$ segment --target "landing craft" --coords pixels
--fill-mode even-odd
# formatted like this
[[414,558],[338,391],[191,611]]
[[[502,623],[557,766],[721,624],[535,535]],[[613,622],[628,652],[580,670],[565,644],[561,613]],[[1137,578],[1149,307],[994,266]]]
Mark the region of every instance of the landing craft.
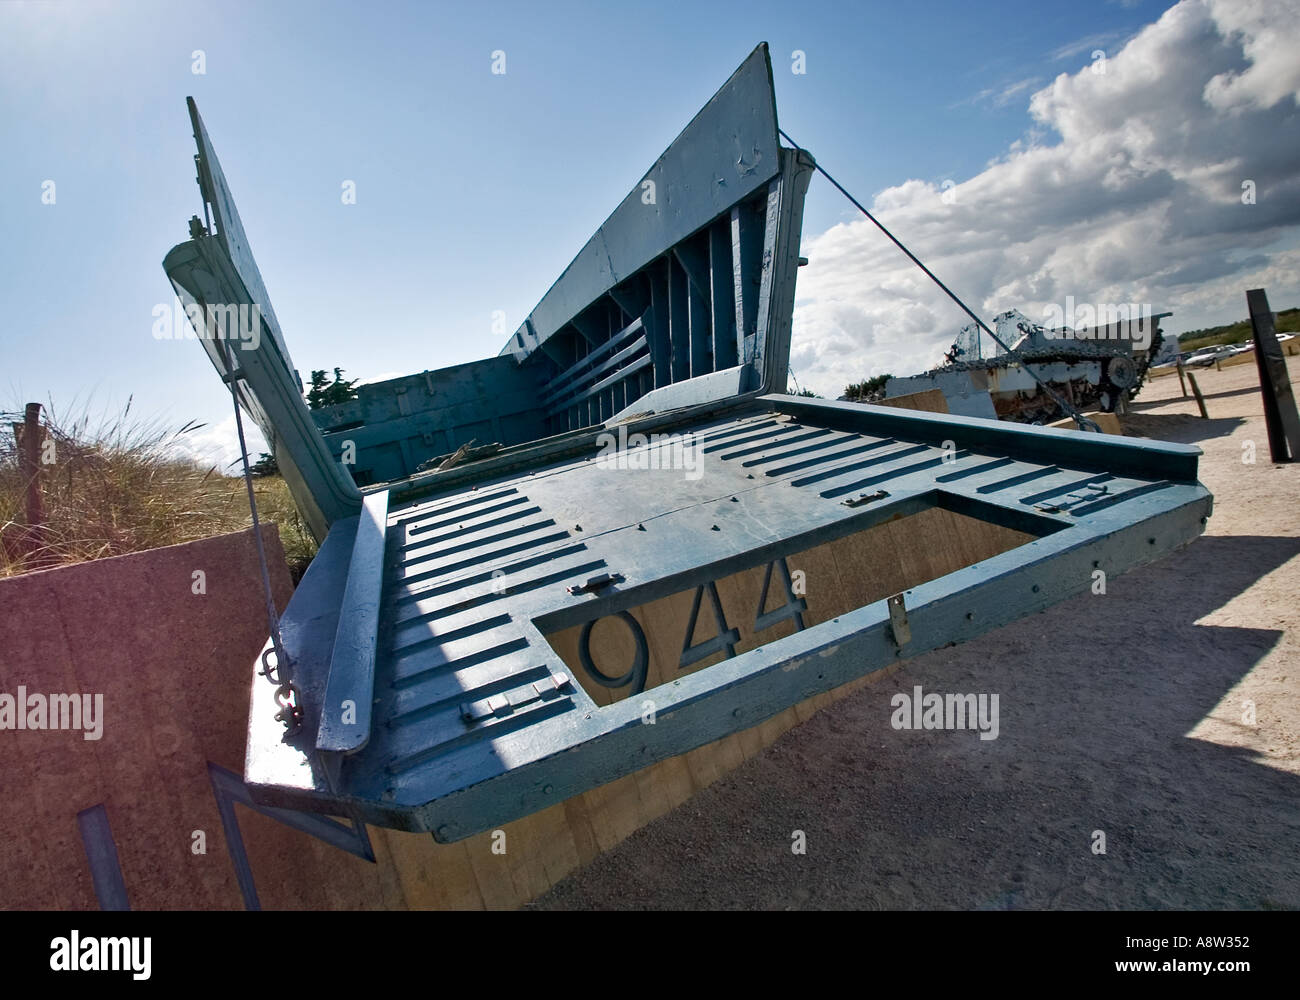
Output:
[[[245,778],[258,803],[316,811],[457,841],[743,729],[899,660],[979,634],[1089,588],[1096,568],[1113,575],[1176,549],[1201,533],[1213,500],[1196,479],[1198,448],[785,395],[803,202],[816,163],[806,151],[780,145],[768,49],[760,44],[655,162],[494,357],[362,387],[358,401],[310,412],[205,125],[190,101],[204,214],[163,266],[183,303],[260,305],[264,333],[254,350],[201,339],[214,365],[271,445],[297,503],[322,544],[278,624],[286,663],[270,639],[253,676]],[[615,427],[624,441],[657,434],[699,442],[701,472],[596,461]]]

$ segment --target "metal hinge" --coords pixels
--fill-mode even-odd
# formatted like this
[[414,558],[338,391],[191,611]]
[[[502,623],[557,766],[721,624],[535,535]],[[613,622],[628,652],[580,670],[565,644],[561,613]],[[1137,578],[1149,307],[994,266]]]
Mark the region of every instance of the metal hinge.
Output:
[[843,501],[843,505],[853,508],[865,505],[871,502],[888,497],[889,493],[883,490],[870,494],[862,494],[856,498],[850,498]]

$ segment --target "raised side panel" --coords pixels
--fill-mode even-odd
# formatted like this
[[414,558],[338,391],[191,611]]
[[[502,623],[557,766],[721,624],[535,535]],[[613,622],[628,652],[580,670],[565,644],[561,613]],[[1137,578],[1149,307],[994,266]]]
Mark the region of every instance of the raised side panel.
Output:
[[389,491],[367,495],[358,525],[337,627],[316,742],[319,750],[348,754],[354,753],[366,745],[370,735],[374,688],[377,637],[382,596]]
[[[272,449],[298,506],[317,540],[323,539],[334,520],[355,515],[360,510],[362,495],[343,466],[333,458],[319,429],[315,426],[288,359],[268,331],[265,312],[261,322],[262,337],[235,344],[208,336],[206,324],[200,322],[194,329],[222,379],[236,378],[241,404],[259,426]],[[164,268],[178,296],[187,308],[197,307],[204,316],[209,307],[248,307],[257,304],[219,242],[213,237],[204,236],[173,247],[164,260]]]
[[[766,43],[759,45],[694,118],[587,243],[502,350],[522,361],[599,297],[748,195],[765,187],[779,169],[775,98]],[[653,189],[653,203],[645,196]]]

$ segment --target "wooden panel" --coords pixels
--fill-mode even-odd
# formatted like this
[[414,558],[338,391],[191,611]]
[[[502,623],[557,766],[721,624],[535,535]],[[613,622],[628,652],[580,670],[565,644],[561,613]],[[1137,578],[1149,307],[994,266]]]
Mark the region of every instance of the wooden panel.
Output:
[[[796,588],[804,587],[803,626],[808,627],[950,573],[1030,541],[1033,536],[938,507],[888,521],[874,527],[786,557]],[[727,656],[722,649],[684,668],[679,666],[696,591],[691,588],[629,610],[645,633],[650,661],[645,689],[650,698],[658,685],[722,661]],[[739,634],[734,646],[737,655],[793,633],[798,625],[789,617],[757,632],[755,628],[766,565],[757,565],[715,581],[727,628]],[[592,661],[607,676],[622,676],[631,666],[635,652],[631,630],[616,616],[599,620],[591,629],[589,645]],[[587,674],[577,654],[582,625],[548,635],[550,643],[599,706],[627,697],[632,687],[609,689]],[[719,634],[707,587],[703,589],[691,645],[706,642]],[[764,612],[785,604],[785,585],[779,570],[773,572]]]
[[872,405],[877,405],[931,412],[946,413],[950,412],[944,393],[939,389],[935,388],[874,401]]
[[[1113,413],[1098,412],[1087,414],[1088,418],[1097,423],[1104,434],[1122,435],[1123,433],[1118,416]],[[1072,430],[1076,430],[1077,426],[1073,418],[1067,418],[1052,423],[1047,426]]]

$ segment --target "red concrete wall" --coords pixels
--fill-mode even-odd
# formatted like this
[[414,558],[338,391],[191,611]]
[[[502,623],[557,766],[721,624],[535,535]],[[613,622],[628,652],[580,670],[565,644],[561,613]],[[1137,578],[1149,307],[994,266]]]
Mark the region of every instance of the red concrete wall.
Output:
[[[0,580],[0,692],[86,693],[103,695],[102,736],[94,742],[79,731],[0,730],[0,907],[91,909],[98,907],[77,823],[77,813],[102,802],[106,807],[132,908],[241,908],[243,904],[229,859],[207,773],[208,760],[242,774],[250,668],[266,638],[265,609],[252,531]],[[283,608],[292,590],[276,528],[264,528],[275,598]],[[206,856],[190,851],[195,829],[207,834]],[[194,593],[194,572],[203,570],[206,593]]]

